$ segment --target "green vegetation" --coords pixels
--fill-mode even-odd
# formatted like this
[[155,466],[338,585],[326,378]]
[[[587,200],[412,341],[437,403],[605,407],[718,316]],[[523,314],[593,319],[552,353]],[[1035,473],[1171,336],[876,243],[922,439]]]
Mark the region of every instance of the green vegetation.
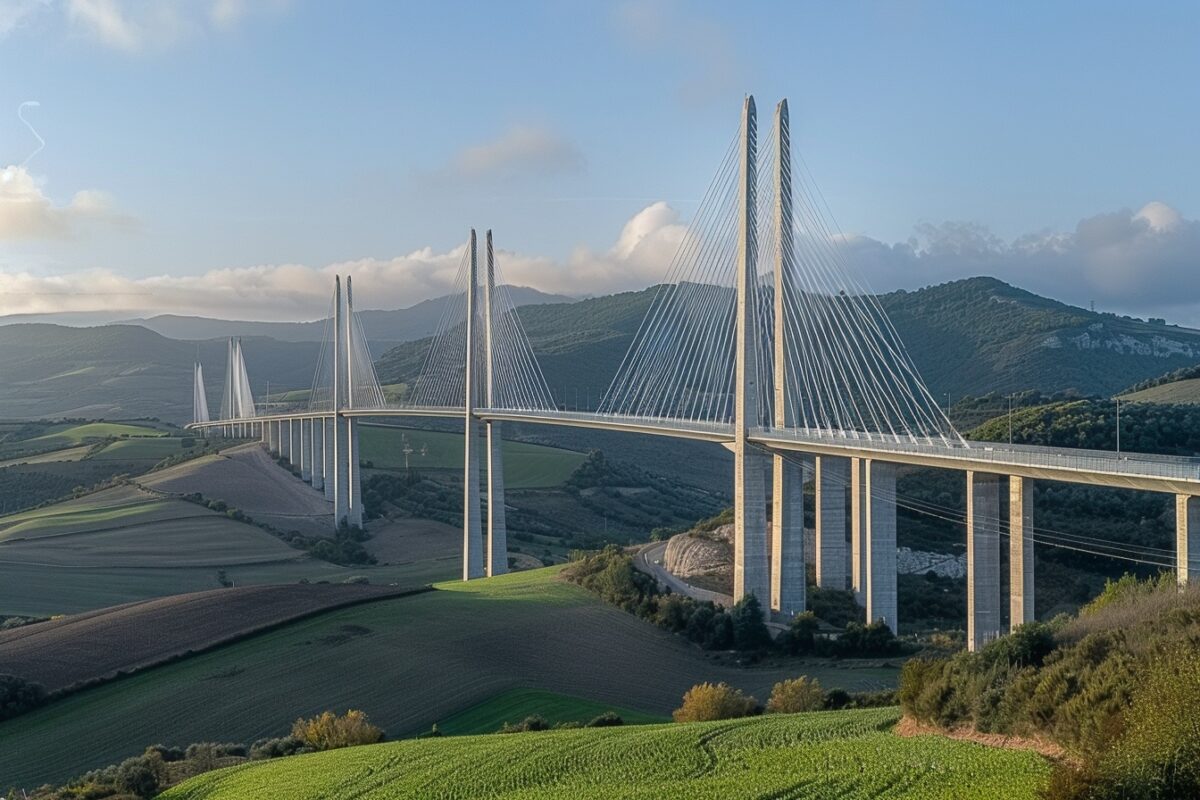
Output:
[[197,777],[166,792],[163,800],[217,800],[281,795],[297,800],[351,794],[369,800],[423,796],[443,797],[599,798],[636,797],[697,800],[738,797],[855,798],[904,797],[916,800],[950,800],[967,796],[1033,800],[1049,769],[1035,754],[994,749],[932,737],[900,738],[888,731],[898,716],[892,709],[767,716],[720,722],[552,731],[506,736],[420,739],[313,754],[244,765]]
[[514,689],[500,694],[437,722],[437,730],[444,735],[465,735],[491,733],[512,722],[536,715],[553,725],[573,723],[586,723],[610,711],[618,714],[625,724],[646,724],[663,722],[665,717],[575,697],[534,689]]
[[45,687],[40,684],[15,675],[0,673],[0,721],[17,716],[39,706],[46,701],[47,693]]
[[[462,433],[456,433],[382,425],[367,424],[360,427],[362,454],[361,459],[375,470],[404,470],[407,462],[411,469],[422,471],[445,469],[461,471],[464,451]],[[561,485],[584,460],[584,454],[562,449],[506,440],[503,449],[506,489],[549,487]],[[412,450],[406,457],[405,448]]]
[[92,422],[68,426],[28,441],[53,447],[81,444],[89,440],[97,440],[127,437],[158,437],[167,435],[164,431],[155,427],[115,422]]
[[384,733],[380,728],[370,723],[366,714],[359,710],[352,709],[340,716],[330,711],[326,711],[309,719],[298,719],[292,726],[291,737],[313,751],[322,751],[378,743],[383,739]]
[[1031,623],[973,653],[962,653],[946,659],[913,659],[904,666],[899,694],[905,713],[920,721],[941,726],[968,725],[979,731],[1048,738],[1062,746],[1082,760],[1082,770],[1063,765],[1055,779],[1055,798],[1175,798],[1195,796],[1200,790],[1200,730],[1194,723],[1194,705],[1200,695],[1200,677],[1194,645],[1200,635],[1200,590],[1179,591],[1169,575],[1140,584],[1131,579],[1110,583],[1105,592],[1075,618],[1059,617],[1051,623]]
[[[687,688],[702,681],[722,681],[764,698],[775,683],[796,675],[794,667],[739,668],[707,656],[685,642],[599,602],[587,591],[558,579],[559,567],[476,581],[439,584],[439,590],[322,613],[200,654],[75,693],[0,724],[0,740],[21,742],[21,748],[0,748],[0,773],[7,783],[28,787],[61,780],[141,753],[147,742],[250,741],[286,733],[297,716],[311,716],[327,709],[361,708],[392,737],[423,733],[452,715],[515,688],[528,687],[593,701],[610,709],[666,717]],[[854,691],[893,687],[897,669],[875,666],[844,669],[821,663],[802,670],[825,686]]]
[[[1112,450],[1116,448],[1116,402],[1107,400],[1077,400],[1015,410],[1012,417],[1012,439],[1014,443],[1062,447]],[[1192,405],[1171,405],[1144,403],[1122,404],[1120,419],[1121,429],[1121,449],[1131,452],[1189,456],[1200,452],[1200,407]],[[1007,442],[1009,433],[1009,417],[1004,414],[972,430],[968,438],[984,441]]]
[[705,682],[692,687],[684,694],[681,706],[673,712],[673,720],[678,723],[703,722],[741,718],[761,713],[762,708],[754,697],[748,696],[741,691],[724,683],[714,684]]
[[1122,396],[1130,396],[1157,387],[1183,382],[1189,382],[1200,378],[1200,364],[1177,369],[1160,376],[1139,382],[1122,392]]
[[836,641],[814,637],[816,617],[810,613],[795,617],[791,629],[772,641],[763,620],[762,606],[752,594],[727,610],[709,601],[698,601],[680,594],[660,592],[656,580],[634,568],[632,557],[611,545],[601,551],[581,556],[563,572],[565,577],[600,596],[605,602],[655,624],[672,633],[678,633],[707,650],[735,650],[749,654],[773,652],[795,655],[816,655],[846,657],[886,657],[900,654],[903,650],[886,624],[879,622],[868,625],[851,621]]

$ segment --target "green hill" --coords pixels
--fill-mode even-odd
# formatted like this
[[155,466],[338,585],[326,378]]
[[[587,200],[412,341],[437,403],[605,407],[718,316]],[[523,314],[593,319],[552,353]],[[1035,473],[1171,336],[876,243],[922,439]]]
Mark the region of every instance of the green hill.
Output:
[[[1039,296],[991,278],[976,277],[911,291],[898,291],[878,296],[935,398],[1037,389],[1046,393],[1074,390],[1082,395],[1108,395],[1134,383],[1200,360],[1200,331],[1093,312]],[[611,380],[653,298],[656,288],[571,303],[522,307],[519,313],[550,387],[559,402],[569,407],[594,407]],[[405,343],[383,355],[378,364],[381,380],[410,382],[418,375],[429,340]]]
[[965,797],[1033,800],[1049,769],[1042,759],[1033,753],[995,749],[934,737],[902,738],[889,731],[899,715],[892,709],[865,710],[769,716],[714,722],[418,740],[344,749],[247,764],[197,777],[165,792],[163,800],[220,800],[251,797],[400,799],[405,798],[644,798],[693,800],[747,798],[861,798],[900,797],[942,800]]
[[155,741],[178,745],[199,741],[245,741],[286,734],[295,718],[331,709],[361,708],[393,737],[428,731],[431,725],[513,689],[532,688],[665,717],[676,707],[686,689],[701,681],[724,681],[765,699],[774,683],[802,672],[819,679],[824,687],[863,690],[894,687],[896,668],[828,662],[739,669],[654,626],[607,605],[583,589],[558,580],[556,567],[476,581],[439,584],[436,591],[326,613],[226,646],[74,694],[0,724],[0,741],[21,743],[20,748],[0,747],[0,775],[5,785],[30,786],[66,778],[138,754]]

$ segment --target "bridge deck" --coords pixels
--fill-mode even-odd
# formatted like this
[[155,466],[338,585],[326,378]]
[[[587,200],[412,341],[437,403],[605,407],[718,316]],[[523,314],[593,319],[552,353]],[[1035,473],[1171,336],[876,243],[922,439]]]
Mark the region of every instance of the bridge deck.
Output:
[[[1065,448],[1055,448],[985,442],[953,443],[906,441],[851,432],[836,434],[798,429],[762,428],[751,431],[748,439],[766,449],[835,456],[869,458],[910,465],[1014,475],[1030,478],[1200,496],[1200,459]],[[597,414],[592,412],[480,409],[475,412],[479,419],[589,428],[674,437],[726,444],[734,440],[732,424]],[[400,407],[395,408],[343,410],[340,415],[355,417],[417,417],[458,418],[464,413],[462,408]],[[333,412],[300,411],[252,418],[191,424],[189,428],[219,427],[233,423],[325,418]]]

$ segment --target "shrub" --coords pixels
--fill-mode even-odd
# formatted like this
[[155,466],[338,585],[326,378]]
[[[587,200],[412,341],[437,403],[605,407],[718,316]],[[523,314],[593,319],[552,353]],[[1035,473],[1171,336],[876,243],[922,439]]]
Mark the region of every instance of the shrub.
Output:
[[307,720],[299,719],[294,723],[291,735],[308,747],[320,751],[344,747],[378,743],[383,737],[383,731],[369,722],[366,714],[358,710],[348,710],[345,714],[340,716],[328,711]]
[[500,733],[516,733],[551,730],[551,726],[547,720],[543,717],[537,714],[528,716],[520,722],[515,724],[505,723],[500,730]]
[[899,654],[901,650],[900,642],[896,638],[887,624],[880,620],[866,625],[856,622],[849,623],[844,631],[834,643],[834,654],[840,657],[885,657]]
[[691,722],[729,719],[750,716],[759,712],[759,706],[755,699],[724,683],[714,685],[708,682],[694,686],[684,694],[681,707],[673,711],[673,719],[677,722]]
[[255,760],[269,759],[293,755],[311,750],[304,742],[292,736],[274,738],[266,738],[255,741],[250,747],[248,753],[250,759]]
[[790,621],[789,628],[777,637],[776,646],[783,652],[790,655],[810,655],[816,650],[816,635],[819,629],[819,622],[815,614],[810,611],[806,611],[793,617]]
[[603,727],[620,726],[624,724],[624,719],[614,712],[609,711],[601,714],[589,721],[586,726],[589,727]]
[[767,713],[795,713],[819,710],[825,707],[826,700],[825,695],[818,681],[804,676],[794,679],[782,681],[775,684],[766,707]]
[[0,720],[9,719],[43,704],[46,700],[47,694],[45,687],[39,683],[27,680],[16,675],[0,673]]

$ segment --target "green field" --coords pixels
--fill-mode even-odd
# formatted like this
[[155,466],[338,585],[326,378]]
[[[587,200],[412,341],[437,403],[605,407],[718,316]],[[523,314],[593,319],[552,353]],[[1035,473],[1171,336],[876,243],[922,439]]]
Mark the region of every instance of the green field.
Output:
[[329,612],[224,647],[74,694],[0,725],[0,741],[21,742],[21,747],[0,747],[0,773],[6,785],[29,786],[62,779],[135,755],[154,742],[181,745],[199,741],[245,741],[286,734],[295,718],[333,709],[361,708],[392,737],[416,734],[512,689],[532,688],[665,718],[690,686],[706,680],[730,682],[764,700],[775,682],[802,673],[818,678],[824,687],[863,690],[895,686],[895,668],[857,667],[851,662],[744,669],[721,663],[678,638],[601,602],[582,589],[557,579],[558,569],[552,568],[475,581],[441,584],[437,591]]
[[[360,432],[363,459],[372,463],[375,469],[404,469],[406,445],[413,450],[407,456],[412,469],[462,469],[464,450],[462,434],[382,425],[361,425]],[[561,485],[586,458],[585,454],[570,450],[506,440],[503,445],[505,486],[511,489],[554,487]]]
[[445,735],[465,735],[494,733],[507,723],[517,723],[531,715],[539,715],[551,724],[570,723],[585,723],[610,710],[620,715],[626,724],[647,724],[665,722],[664,717],[588,700],[532,689],[515,689],[507,691],[438,722],[439,731]]
[[352,797],[367,800],[410,798],[653,798],[657,800],[730,800],[734,798],[810,798],[814,800],[892,798],[915,800],[1034,800],[1048,773],[1048,764],[1034,753],[996,749],[935,737],[901,738],[889,732],[899,715],[893,708],[758,717],[728,721],[402,741],[246,764],[193,778],[161,795],[164,800],[220,800],[255,797],[319,798]]
[[43,616],[84,611],[152,597],[221,587],[221,578],[235,585],[296,582],[301,579],[336,582],[360,574],[377,584],[419,585],[448,578],[458,571],[458,563],[442,560],[412,560],[391,566],[340,566],[310,557],[267,532],[190,502],[159,497],[132,486],[120,486],[65,502],[0,518],[0,614]]
[[1127,394],[1121,395],[1121,399],[1131,402],[1145,402],[1171,404],[1193,404],[1200,403],[1200,378],[1192,378],[1163,384]]
[[27,441],[48,446],[78,445],[86,441],[126,436],[131,437],[155,437],[167,435],[164,431],[152,426],[114,422],[93,422],[77,425],[68,425]]
[[192,438],[192,447],[187,449],[183,447],[184,440],[182,437],[162,436],[163,437],[119,439],[111,443],[92,456],[93,459],[104,460],[134,461],[145,460],[157,462],[168,457],[185,453],[189,449],[204,448],[205,441],[197,437]]

